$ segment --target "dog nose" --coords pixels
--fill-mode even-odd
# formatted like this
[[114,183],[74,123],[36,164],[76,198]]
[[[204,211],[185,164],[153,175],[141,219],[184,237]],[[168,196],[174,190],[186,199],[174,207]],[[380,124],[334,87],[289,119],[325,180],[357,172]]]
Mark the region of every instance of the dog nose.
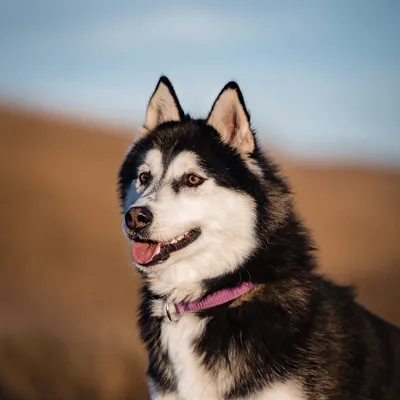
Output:
[[148,208],[142,207],[132,207],[125,215],[125,222],[128,227],[133,230],[138,230],[142,229],[150,224],[153,220],[153,216],[151,212]]

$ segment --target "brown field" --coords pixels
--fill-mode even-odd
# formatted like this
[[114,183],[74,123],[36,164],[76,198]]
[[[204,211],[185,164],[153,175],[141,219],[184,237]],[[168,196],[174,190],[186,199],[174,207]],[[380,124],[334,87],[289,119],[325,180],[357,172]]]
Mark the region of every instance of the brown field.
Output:
[[[116,128],[98,128],[3,108],[0,112],[1,223],[0,242],[1,263],[0,276],[0,398],[27,399],[147,399],[145,379],[146,356],[138,340],[136,320],[139,279],[129,267],[129,249],[121,231],[115,181],[117,170],[130,141],[130,136],[116,135]],[[283,158],[284,170],[292,183],[300,212],[311,229],[319,247],[321,271],[339,282],[354,283],[358,289],[360,302],[390,321],[400,324],[400,243],[396,232],[400,224],[400,173],[371,167],[319,166],[297,162]]]

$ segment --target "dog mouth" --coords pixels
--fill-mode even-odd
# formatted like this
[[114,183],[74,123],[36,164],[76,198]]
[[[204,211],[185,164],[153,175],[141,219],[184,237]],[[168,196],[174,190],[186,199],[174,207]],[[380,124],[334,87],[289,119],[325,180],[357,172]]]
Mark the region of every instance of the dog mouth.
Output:
[[143,240],[136,238],[132,247],[132,256],[135,262],[143,266],[151,266],[163,262],[168,259],[171,253],[181,250],[195,241],[200,236],[201,232],[200,228],[195,228],[167,242],[158,242],[150,240]]

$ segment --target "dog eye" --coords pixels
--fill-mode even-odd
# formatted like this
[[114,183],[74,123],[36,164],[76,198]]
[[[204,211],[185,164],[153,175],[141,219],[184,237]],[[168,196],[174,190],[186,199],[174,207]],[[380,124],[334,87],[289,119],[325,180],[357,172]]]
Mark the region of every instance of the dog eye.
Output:
[[149,183],[151,179],[151,174],[148,172],[144,172],[139,175],[139,180],[141,185],[145,185]]
[[198,186],[204,182],[204,178],[202,178],[197,175],[193,174],[189,174],[184,177],[184,183],[188,186],[193,187]]

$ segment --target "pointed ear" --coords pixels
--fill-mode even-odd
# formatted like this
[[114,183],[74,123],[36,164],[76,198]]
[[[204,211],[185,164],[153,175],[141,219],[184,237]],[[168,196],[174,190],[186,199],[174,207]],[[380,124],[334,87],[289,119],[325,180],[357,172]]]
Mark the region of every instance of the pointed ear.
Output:
[[213,105],[207,120],[208,125],[212,126],[220,135],[222,141],[233,148],[237,150],[240,155],[244,156],[253,153],[255,146],[255,142],[253,133],[250,126],[250,116],[247,110],[239,87],[236,82],[229,82],[221,91]]
[[142,130],[142,135],[152,130],[162,123],[170,121],[179,121],[183,119],[184,113],[171,83],[167,77],[162,76],[159,80],[155,89],[150,99],[147,109],[145,123]]

